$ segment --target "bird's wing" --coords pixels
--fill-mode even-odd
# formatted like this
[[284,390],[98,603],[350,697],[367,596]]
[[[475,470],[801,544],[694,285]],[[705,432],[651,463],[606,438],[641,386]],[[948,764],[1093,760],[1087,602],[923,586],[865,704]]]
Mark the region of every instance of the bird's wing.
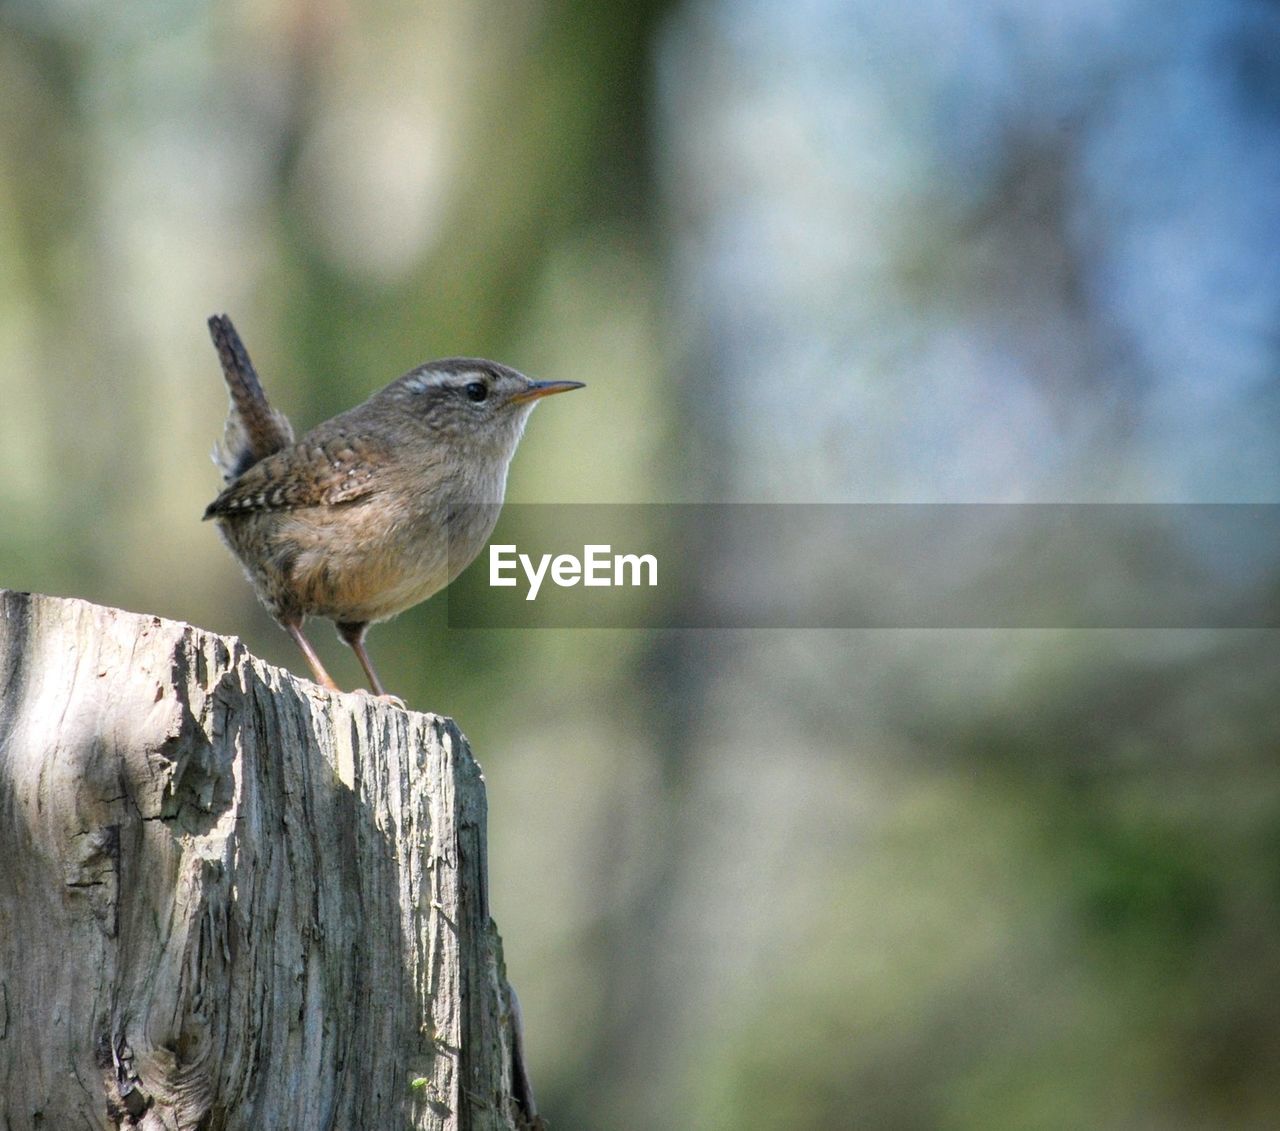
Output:
[[205,519],[250,512],[336,505],[361,498],[375,491],[378,467],[385,465],[388,456],[380,445],[368,438],[340,430],[319,439],[305,439],[255,463],[218,495],[205,511]]

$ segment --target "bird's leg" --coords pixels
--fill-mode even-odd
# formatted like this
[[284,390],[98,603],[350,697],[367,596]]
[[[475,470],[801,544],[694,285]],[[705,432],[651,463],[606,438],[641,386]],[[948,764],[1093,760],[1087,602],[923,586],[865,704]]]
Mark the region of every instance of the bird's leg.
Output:
[[298,645],[312,670],[317,682],[329,690],[336,691],[341,690],[324,668],[317,654],[310,643],[303,634],[301,627],[301,618],[280,619],[281,624]]
[[340,638],[351,647],[360,663],[368,679],[371,689],[376,696],[404,705],[398,698],[387,693],[373,666],[364,644],[364,637],[369,623],[351,623],[337,622],[336,627]]

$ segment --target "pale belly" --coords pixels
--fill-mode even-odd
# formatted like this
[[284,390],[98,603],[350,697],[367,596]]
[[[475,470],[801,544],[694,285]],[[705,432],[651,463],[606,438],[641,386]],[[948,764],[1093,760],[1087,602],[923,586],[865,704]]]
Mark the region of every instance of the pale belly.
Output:
[[[422,514],[391,516],[383,510],[304,508],[258,526],[259,515],[248,515],[240,521],[219,524],[229,545],[241,560],[259,596],[275,615],[291,613],[323,617],[348,624],[383,621],[431,597],[450,583],[479,553],[493,530],[501,504],[455,508],[434,518]],[[270,553],[249,555],[240,553],[240,544],[261,544],[269,540]]]

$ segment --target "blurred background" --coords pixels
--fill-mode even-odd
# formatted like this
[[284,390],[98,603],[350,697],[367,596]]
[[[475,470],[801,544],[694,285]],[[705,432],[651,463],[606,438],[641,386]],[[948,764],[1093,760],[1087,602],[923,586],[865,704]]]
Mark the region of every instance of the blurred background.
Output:
[[[226,401],[205,317],[230,312],[277,404],[308,428],[428,357],[475,353],[590,389],[538,411],[511,472],[512,501],[1280,502],[1280,6],[1263,0],[926,0],[438,2],[2,0],[0,41],[0,584],[149,611],[240,636],[259,656],[305,671],[200,514],[219,486],[209,456]],[[553,1129],[1270,1128],[1280,1124],[1280,658],[1274,631],[456,631],[436,599],[370,635],[382,677],[414,706],[456,716],[488,777],[493,908],[525,1010],[535,1087]],[[322,623],[311,634],[340,683],[359,683],[354,659]]]

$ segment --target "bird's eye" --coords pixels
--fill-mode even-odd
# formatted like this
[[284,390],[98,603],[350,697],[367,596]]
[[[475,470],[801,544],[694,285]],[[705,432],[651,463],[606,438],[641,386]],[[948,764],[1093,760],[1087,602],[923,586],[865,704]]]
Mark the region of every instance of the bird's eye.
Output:
[[482,382],[476,380],[465,385],[464,390],[467,397],[470,401],[477,403],[485,401],[488,396],[488,387]]

